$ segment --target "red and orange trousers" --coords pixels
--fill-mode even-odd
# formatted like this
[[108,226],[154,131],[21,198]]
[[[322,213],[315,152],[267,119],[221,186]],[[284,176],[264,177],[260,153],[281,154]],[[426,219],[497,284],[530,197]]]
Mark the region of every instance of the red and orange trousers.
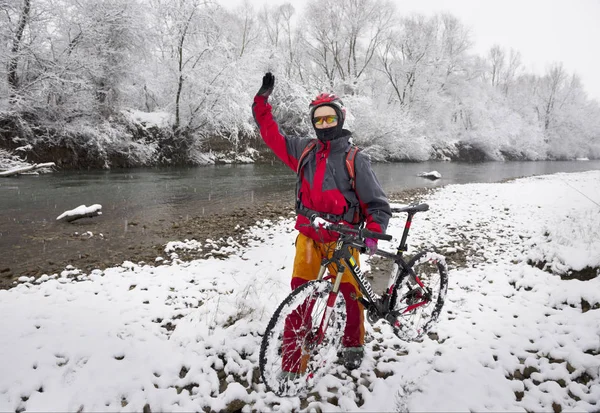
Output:
[[[300,233],[296,240],[296,250],[291,283],[292,291],[309,281],[316,279],[323,258],[330,258],[335,250],[336,242],[326,243],[320,243]],[[358,347],[363,345],[365,333],[364,326],[364,307],[358,299],[363,296],[349,269],[345,268],[340,286],[340,291],[345,299],[347,316],[342,345],[346,347]],[[303,322],[300,315],[307,309],[299,308],[286,317],[283,340],[284,348],[288,349],[283,355],[283,371],[297,372],[300,364],[301,349],[293,343]],[[328,271],[334,281],[337,274],[337,268],[333,264],[328,267]],[[359,250],[353,250],[353,256],[357,263],[359,262]],[[303,326],[310,329],[310,326]]]

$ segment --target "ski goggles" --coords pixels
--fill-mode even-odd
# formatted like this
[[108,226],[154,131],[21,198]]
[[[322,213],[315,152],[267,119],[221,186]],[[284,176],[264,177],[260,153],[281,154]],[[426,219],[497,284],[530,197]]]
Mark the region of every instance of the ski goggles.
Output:
[[338,121],[338,116],[334,115],[328,115],[326,116],[317,116],[313,118],[313,123],[316,125],[322,125],[325,121],[325,123],[330,124],[334,123]]

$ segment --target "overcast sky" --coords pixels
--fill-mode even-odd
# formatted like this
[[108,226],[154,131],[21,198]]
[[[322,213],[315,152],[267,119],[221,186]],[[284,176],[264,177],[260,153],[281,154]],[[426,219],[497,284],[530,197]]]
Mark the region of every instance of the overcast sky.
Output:
[[[600,101],[600,0],[410,0],[394,0],[399,11],[408,14],[415,12],[425,14],[432,14],[438,12],[449,12],[458,17],[465,25],[471,29],[475,52],[482,55],[486,53],[492,45],[497,44],[508,49],[513,48],[521,52],[523,64],[530,71],[541,75],[552,62],[562,62],[568,71],[579,75],[589,96]],[[241,3],[242,0],[217,0],[218,3],[229,6]],[[293,0],[292,3],[299,9],[306,0]],[[262,6],[266,0],[250,0],[251,4]],[[282,4],[283,0],[269,1],[270,4]]]

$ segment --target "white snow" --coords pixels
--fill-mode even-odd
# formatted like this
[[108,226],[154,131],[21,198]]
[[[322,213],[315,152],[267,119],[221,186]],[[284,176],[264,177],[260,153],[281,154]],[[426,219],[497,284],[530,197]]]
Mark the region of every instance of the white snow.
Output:
[[21,146],[14,149],[17,152],[22,151],[24,152],[32,150],[33,148],[31,144],[26,144],[28,145]]
[[55,219],[60,220],[66,217],[84,215],[98,211],[98,214],[102,214],[101,209],[103,208],[100,204],[95,204],[88,207],[85,205],[81,205],[76,208],[64,212]]
[[26,162],[18,156],[4,149],[0,149],[0,171],[11,170],[17,168],[22,168],[28,166],[32,165]]
[[[257,225],[248,231],[249,246],[229,245],[223,249],[237,254],[226,259],[213,258],[154,266],[124,262],[122,266],[86,274],[74,268],[35,280],[28,276],[12,289],[0,291],[0,411],[142,411],[147,404],[152,411],[221,411],[234,401],[245,411],[323,410],[328,411],[552,411],[555,405],[566,411],[599,411],[600,401],[600,276],[587,281],[560,278],[585,267],[598,267],[600,260],[600,171],[527,178],[500,184],[450,185],[423,199],[432,209],[415,215],[409,239],[410,253],[436,245],[447,254],[450,283],[445,306],[435,331],[438,339],[425,338],[423,342],[405,343],[396,338],[387,325],[367,326],[367,351],[361,368],[349,375],[339,364],[319,382],[307,400],[296,398],[279,399],[255,379],[261,335],[275,309],[288,293],[296,233],[291,219]],[[391,243],[380,242],[380,248],[396,246],[404,226],[404,216],[393,217],[388,230],[396,239]],[[467,252],[466,263],[459,265],[454,259],[459,251]],[[535,267],[534,262],[545,262],[547,272]],[[194,243],[170,244],[173,249]],[[206,239],[202,246],[209,249],[212,241]]]
[[168,242],[165,248],[165,252],[169,253],[178,250],[194,250],[201,251],[202,244],[195,240],[190,240],[186,239],[184,242],[174,241]]
[[153,127],[160,127],[158,128],[167,127],[170,123],[173,116],[167,112],[145,112],[137,110],[131,109],[127,109],[120,112],[131,120],[137,122],[141,124],[146,128]]
[[[0,171],[0,176],[4,177],[8,177],[13,176],[19,174],[39,174],[39,172],[51,171],[55,164],[54,162],[46,162],[48,163],[32,164],[28,164],[24,165],[16,166],[8,170]],[[5,162],[0,159],[0,166]]]

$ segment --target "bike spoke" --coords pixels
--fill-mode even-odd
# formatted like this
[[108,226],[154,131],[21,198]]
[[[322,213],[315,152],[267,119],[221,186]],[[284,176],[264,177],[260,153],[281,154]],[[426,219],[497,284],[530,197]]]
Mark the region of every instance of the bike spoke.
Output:
[[331,283],[324,281],[315,281],[301,286],[284,301],[271,320],[263,338],[259,360],[263,380],[269,389],[282,396],[290,396],[304,392],[320,377],[327,372],[327,365],[335,361],[345,324],[345,312],[342,296],[337,297],[334,309],[325,325],[323,320],[326,315],[327,303],[330,298]]
[[407,281],[400,286],[396,285],[392,296],[393,302],[393,310],[397,320],[393,322],[396,334],[401,338],[408,341],[419,339],[430,329],[438,317],[442,307],[447,286],[447,272],[442,260],[428,259],[429,254],[421,253],[422,259],[416,259],[412,265],[415,273],[416,286],[409,289]]

